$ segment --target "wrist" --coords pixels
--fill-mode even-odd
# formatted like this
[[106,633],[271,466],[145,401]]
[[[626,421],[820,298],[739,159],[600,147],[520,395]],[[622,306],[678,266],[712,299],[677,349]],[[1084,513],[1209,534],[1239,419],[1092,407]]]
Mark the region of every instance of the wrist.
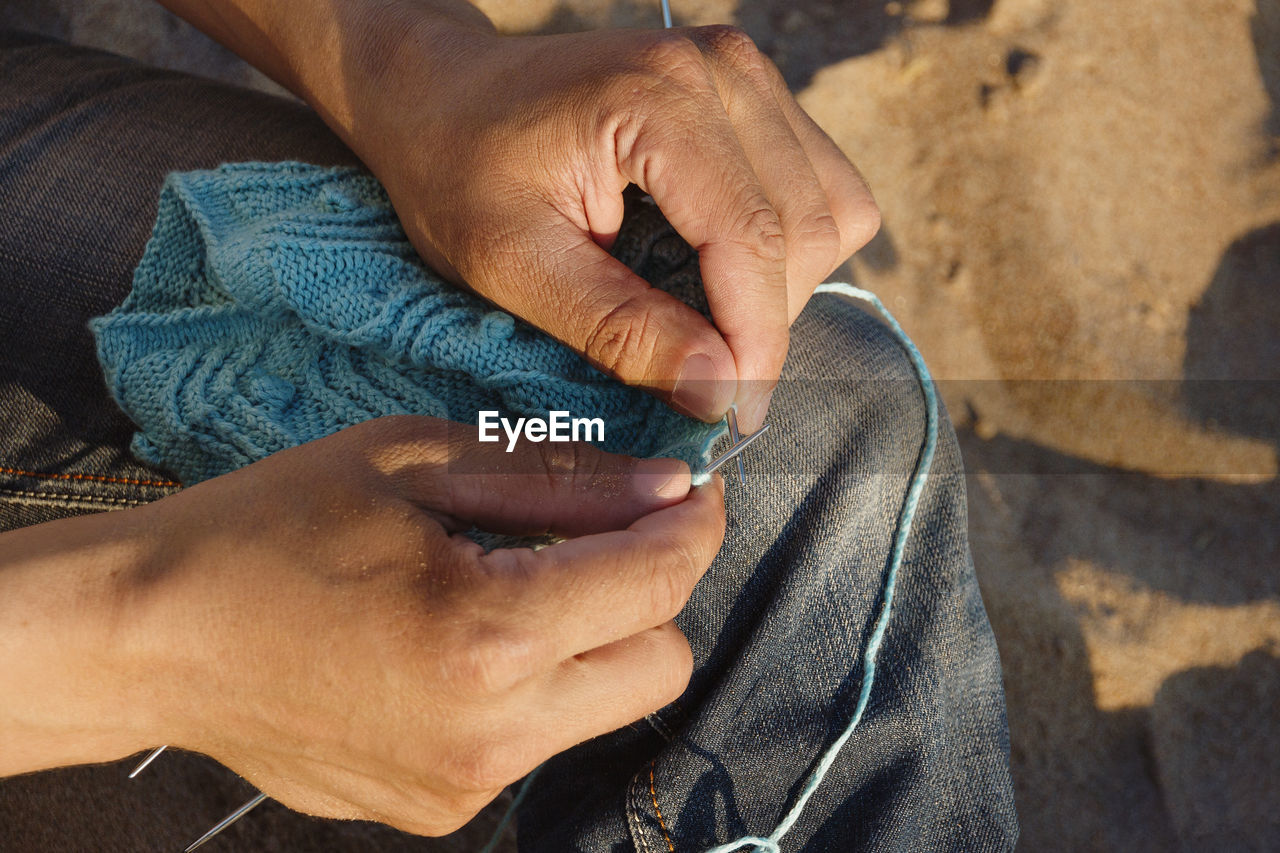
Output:
[[61,520],[4,534],[0,548],[0,702],[0,776],[67,765],[119,759],[165,737],[156,696],[161,685],[140,664],[138,626],[133,623],[154,551],[142,523],[145,508]]
[[450,93],[476,69],[478,61],[500,38],[485,15],[464,0],[393,0],[389,2],[351,4],[336,11],[329,27],[328,50],[310,42],[291,49],[292,89],[323,117],[327,123],[375,172],[382,150],[394,150],[390,141],[402,134],[401,122],[425,103],[445,104],[453,97]]

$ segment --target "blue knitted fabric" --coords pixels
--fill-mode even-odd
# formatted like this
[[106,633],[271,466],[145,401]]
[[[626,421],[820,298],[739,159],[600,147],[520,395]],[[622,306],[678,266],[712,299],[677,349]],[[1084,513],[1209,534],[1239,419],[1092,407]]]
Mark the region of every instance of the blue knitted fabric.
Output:
[[434,275],[416,256],[378,182],[362,170],[289,163],[247,163],[169,176],[161,193],[157,222],[124,304],[91,322],[108,385],[117,402],[139,427],[132,446],[137,456],[171,471],[190,485],[372,417],[412,413],[475,424],[480,410],[497,410],[509,418],[568,411],[574,417],[603,417],[605,450],[639,456],[676,456],[699,468],[723,428],[683,417],[650,395],[607,378],[566,347],[534,328]]

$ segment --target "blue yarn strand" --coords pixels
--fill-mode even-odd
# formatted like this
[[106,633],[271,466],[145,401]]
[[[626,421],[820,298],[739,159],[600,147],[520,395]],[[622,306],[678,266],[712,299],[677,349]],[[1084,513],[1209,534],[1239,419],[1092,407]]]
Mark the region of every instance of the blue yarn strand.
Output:
[[925,439],[913,478],[903,504],[884,582],[881,608],[863,655],[864,671],[858,701],[848,726],[826,751],[791,808],[768,837],[746,836],[710,849],[705,853],[726,853],[748,847],[767,853],[781,853],[780,841],[799,819],[807,803],[820,784],[861,720],[868,705],[876,672],[877,656],[889,623],[898,573],[904,557],[919,501],[927,482],[937,445],[938,413],[936,390],[922,355],[893,316],[873,293],[844,283],[827,283],[819,286],[816,292],[837,293],[870,302],[880,313],[906,352],[916,372],[926,403]]

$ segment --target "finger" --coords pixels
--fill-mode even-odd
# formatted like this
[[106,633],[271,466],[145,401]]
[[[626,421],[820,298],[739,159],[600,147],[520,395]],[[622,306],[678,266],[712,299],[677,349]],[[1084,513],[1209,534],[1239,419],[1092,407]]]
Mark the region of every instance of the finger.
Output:
[[532,657],[550,664],[618,640],[663,623],[675,617],[714,558],[724,536],[723,480],[716,476],[710,484],[693,489],[686,500],[640,518],[624,530],[594,534],[555,544],[537,551],[525,549],[496,550],[480,558],[482,567],[507,594],[509,627],[537,641]]
[[700,44],[705,42],[711,68],[723,103],[746,156],[780,218],[786,245],[786,271],[789,324],[801,311],[817,285],[835,267],[840,245],[840,232],[829,206],[828,198],[805,151],[772,90],[770,72],[777,73],[773,65],[740,30],[729,28],[710,28],[694,31]]
[[[498,441],[479,442],[477,427],[421,417],[381,418],[374,465],[392,479],[399,494],[445,521],[454,530],[475,526],[493,532],[519,535],[549,533],[565,536],[622,529],[648,513],[681,501],[689,492],[691,479],[688,464],[674,458],[641,459],[608,453],[584,441],[532,441],[520,438],[511,446],[504,428],[493,429]],[[572,437],[572,426],[563,427]]]
[[[593,241],[604,239],[589,224],[571,222],[549,202],[545,208],[523,214],[528,221],[557,222],[539,236],[543,246],[536,253],[515,245],[498,256],[518,257],[523,278],[534,286],[489,293],[483,281],[471,273],[473,285],[500,304],[567,344],[605,373],[658,395],[686,414],[706,420],[718,420],[732,401],[736,385],[735,355],[715,327],[702,315],[676,298],[651,286]],[[510,270],[491,273],[510,280]]]
[[646,113],[636,115],[616,133],[619,171],[652,196],[677,231],[699,252],[703,282],[715,324],[733,353],[739,383],[735,398],[748,429],[779,376],[788,346],[785,239],[779,216],[745,155],[697,47],[686,39],[668,41],[672,53],[665,97],[649,99]]
[[840,248],[830,269],[822,273],[824,278],[874,237],[881,225],[881,215],[867,182],[857,168],[831,138],[796,101],[776,67],[770,62],[765,69],[775,98],[806,154],[825,193],[839,232]]
[[640,459],[607,453],[585,442],[518,442],[509,454],[501,444],[481,444],[467,440],[457,443],[458,450],[436,487],[444,487],[436,508],[491,532],[517,534],[552,533],[566,537],[625,528],[644,515],[684,500],[691,486],[691,471],[685,462],[672,458]]
[[555,754],[581,742],[632,723],[676,700],[686,689],[693,670],[693,656],[688,642],[672,620],[629,637],[569,658],[548,673],[537,687],[531,707],[538,709],[533,721],[549,738],[542,746],[548,754]]

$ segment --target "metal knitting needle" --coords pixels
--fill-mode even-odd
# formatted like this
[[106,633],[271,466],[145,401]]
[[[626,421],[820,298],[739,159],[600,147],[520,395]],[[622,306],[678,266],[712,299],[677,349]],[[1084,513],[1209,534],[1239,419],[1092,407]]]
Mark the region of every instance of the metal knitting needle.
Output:
[[237,809],[213,827],[189,846],[185,848],[184,853],[190,853],[203,845],[208,841],[234,823],[268,798],[265,794],[259,793],[252,799]]
[[708,474],[712,473],[728,461],[736,457],[765,433],[769,430],[769,425],[765,424],[756,432],[744,437],[727,451],[707,465],[704,470]]
[[[736,458],[739,480],[740,484],[745,485],[745,470],[744,459],[739,455],[749,442],[743,444],[739,430],[736,414],[736,407],[732,406],[727,410],[726,417],[731,441],[733,446],[728,453],[715,461],[706,469],[706,473],[711,473],[729,458]],[[669,0],[661,0],[664,28],[672,28],[673,22]],[[762,427],[751,439],[763,433],[767,427]]]
[[146,756],[135,768],[129,775],[128,778],[133,779],[140,773],[162,753],[167,749],[167,746],[162,746],[155,749]]
[[[732,444],[736,445],[741,441],[736,414],[736,406],[731,406],[726,413],[726,418]],[[740,454],[736,459],[740,484],[745,485],[745,469],[744,462]]]

